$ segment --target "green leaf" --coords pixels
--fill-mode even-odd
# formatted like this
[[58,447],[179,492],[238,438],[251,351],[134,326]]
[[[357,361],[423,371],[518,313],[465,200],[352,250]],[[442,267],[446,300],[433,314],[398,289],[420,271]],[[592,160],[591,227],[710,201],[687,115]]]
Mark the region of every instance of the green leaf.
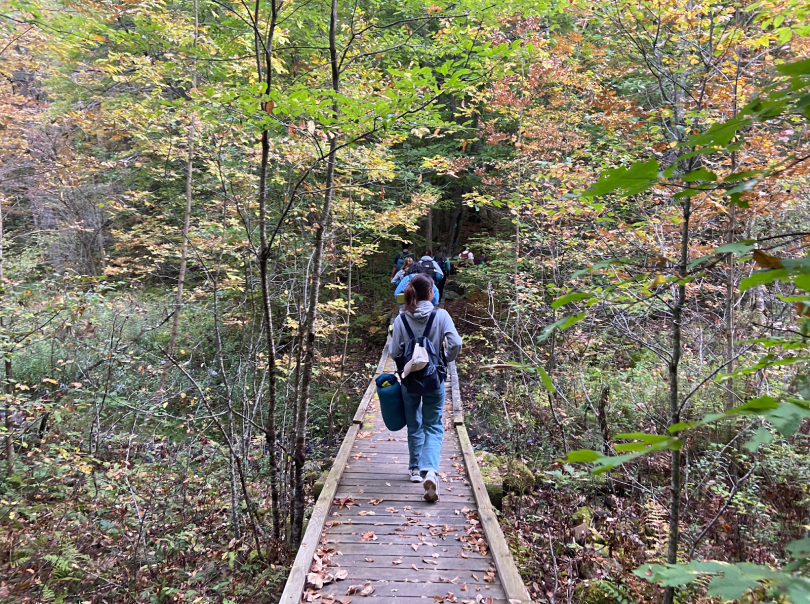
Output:
[[555,392],[556,390],[553,385],[552,379],[543,367],[537,366],[536,368],[538,373],[545,388],[550,392]]
[[640,161],[633,164],[629,167],[621,167],[603,172],[598,182],[585,192],[585,196],[599,196],[608,194],[618,190],[624,190],[624,196],[636,194],[649,188],[655,184],[658,178],[659,165],[655,158],[645,162]]
[[754,454],[758,450],[760,446],[768,444],[773,441],[773,436],[770,431],[763,427],[756,430],[753,436],[743,445],[746,450]]
[[717,181],[717,176],[715,173],[708,170],[704,167],[698,169],[690,172],[683,176],[683,180],[686,182],[707,181]]
[[810,58],[796,62],[777,66],[777,70],[781,75],[795,76],[810,75]]
[[740,285],[740,291],[741,293],[752,287],[771,283],[777,280],[784,281],[788,279],[788,272],[784,269],[771,269],[769,270],[764,270],[756,271],[750,276],[741,280]]
[[716,255],[731,253],[740,256],[747,254],[755,248],[755,240],[744,240],[738,242],[722,245],[714,250],[713,254]]
[[552,302],[551,307],[556,309],[569,303],[585,299],[590,298],[592,294],[581,292],[575,292],[560,297],[556,299]]
[[570,451],[564,461],[571,462],[592,463],[604,456],[595,451],[582,449],[584,450]]
[[727,120],[723,122],[713,124],[706,132],[690,136],[688,140],[688,146],[697,147],[710,146],[725,147],[737,133],[739,131],[752,124],[752,120],[748,118],[738,118],[740,117]]

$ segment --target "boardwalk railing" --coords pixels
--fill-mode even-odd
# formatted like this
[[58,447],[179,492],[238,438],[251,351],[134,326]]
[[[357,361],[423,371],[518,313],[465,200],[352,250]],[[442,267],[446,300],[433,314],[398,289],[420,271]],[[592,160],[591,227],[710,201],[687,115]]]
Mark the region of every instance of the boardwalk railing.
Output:
[[[279,604],[298,604],[304,600],[320,602],[367,601],[377,604],[417,604],[414,600],[435,601],[504,604],[530,604],[531,600],[522,581],[490,501],[464,423],[458,377],[454,362],[448,369],[445,432],[440,471],[440,501],[434,504],[421,501],[422,486],[407,481],[408,457],[406,430],[392,434],[384,427],[377,404],[375,378],[383,372],[395,369],[388,353],[390,338],[367,388],[313,510]],[[316,556],[335,566],[325,569],[331,571],[323,588],[306,584]]]

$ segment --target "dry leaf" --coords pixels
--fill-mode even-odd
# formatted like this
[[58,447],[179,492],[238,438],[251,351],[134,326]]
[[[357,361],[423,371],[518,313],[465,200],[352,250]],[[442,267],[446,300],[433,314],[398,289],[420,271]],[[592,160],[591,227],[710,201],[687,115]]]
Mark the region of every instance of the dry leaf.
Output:
[[324,582],[322,577],[317,573],[308,573],[307,575],[306,582],[307,586],[311,587],[314,589],[319,590],[323,588]]
[[781,259],[775,256],[770,255],[758,249],[753,251],[753,258],[759,267],[765,269],[769,269],[782,268]]
[[344,569],[340,569],[334,573],[334,579],[337,580],[342,580],[346,579],[348,575],[348,571]]

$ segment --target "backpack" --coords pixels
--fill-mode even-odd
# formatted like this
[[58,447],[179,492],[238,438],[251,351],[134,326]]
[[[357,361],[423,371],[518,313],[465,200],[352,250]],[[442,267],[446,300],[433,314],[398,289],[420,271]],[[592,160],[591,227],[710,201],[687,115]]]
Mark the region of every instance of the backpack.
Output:
[[432,260],[420,260],[419,263],[423,270],[423,273],[432,277],[435,283],[442,279],[439,275],[436,271]]
[[442,258],[434,257],[434,260],[440,263],[442,268],[444,271],[445,275],[449,275],[451,272],[451,268],[450,261],[448,257]]
[[414,394],[427,394],[437,391],[445,382],[447,375],[446,363],[443,349],[438,355],[429,337],[437,311],[433,309],[422,336],[416,338],[404,314],[400,314],[399,317],[410,339],[401,355],[394,358],[398,372],[407,391]]

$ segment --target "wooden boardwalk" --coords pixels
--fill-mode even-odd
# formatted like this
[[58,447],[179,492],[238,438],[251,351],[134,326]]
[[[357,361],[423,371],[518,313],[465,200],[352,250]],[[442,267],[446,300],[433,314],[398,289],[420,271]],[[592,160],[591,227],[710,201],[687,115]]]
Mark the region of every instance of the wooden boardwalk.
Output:
[[[424,502],[422,485],[408,481],[407,428],[393,434],[385,428],[378,406],[374,379],[369,385],[313,511],[280,604],[323,603],[416,604],[423,601],[471,604],[526,604],[530,602],[491,505],[464,426],[457,375],[451,363],[444,414],[444,434],[439,475],[438,503]],[[375,375],[395,370],[386,345]]]

